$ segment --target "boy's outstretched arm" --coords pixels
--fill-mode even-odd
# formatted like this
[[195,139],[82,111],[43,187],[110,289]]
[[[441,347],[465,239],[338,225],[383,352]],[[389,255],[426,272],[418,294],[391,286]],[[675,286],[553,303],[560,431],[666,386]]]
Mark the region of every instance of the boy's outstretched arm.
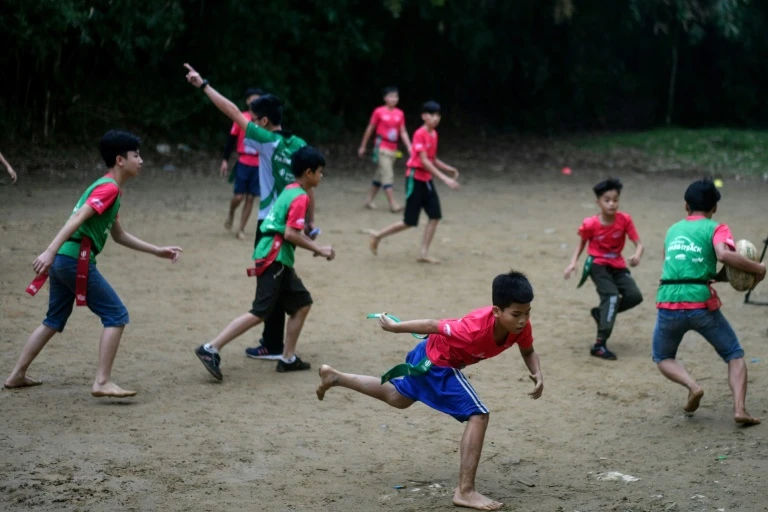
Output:
[[[249,121],[240,111],[238,107],[231,101],[219,93],[211,85],[206,85],[203,91],[211,100],[217,108],[234,122],[239,125],[242,130],[246,130]],[[184,64],[188,71],[186,77],[189,83],[197,88],[201,88],[203,84],[203,80],[199,73],[192,68],[188,63]]]
[[400,130],[400,137],[404,144],[409,155],[412,151],[412,144],[410,139],[406,128],[404,124]]
[[85,204],[79,208],[77,212],[71,216],[55,237],[46,250],[37,257],[33,263],[33,268],[37,274],[45,273],[52,265],[56,255],[61,247],[77,230],[85,221],[96,213],[94,209],[89,205]]
[[379,317],[380,326],[386,331],[394,333],[432,334],[439,334],[439,321],[431,319],[411,320],[397,323],[389,317],[386,313],[382,313]]
[[364,133],[360,146],[358,150],[358,155],[361,159],[365,154],[367,145],[370,138],[374,131],[375,127],[374,123],[369,123]]
[[458,179],[459,171],[454,167],[448,164],[437,158],[435,158],[435,165],[441,170],[451,174],[453,179]]
[[527,349],[520,349],[521,355],[530,373],[529,378],[533,381],[535,386],[533,391],[529,395],[532,399],[536,399],[540,398],[543,392],[543,375],[540,366],[540,361],[532,346]]
[[427,156],[426,151],[419,152],[420,159],[424,168],[434,176],[442,180],[449,188],[453,189],[457,189],[461,186],[455,180],[447,176],[442,172],[429,160]]
[[301,230],[286,226],[285,230],[284,239],[289,242],[297,246],[313,252],[317,256],[325,257],[329,262],[335,258],[335,252],[331,245],[323,246],[319,245],[311,239]]
[[10,177],[12,183],[15,184],[17,180],[17,176],[14,170],[8,162],[3,156],[1,152],[0,155],[0,163],[2,163],[5,167]]
[[174,263],[179,259],[183,250],[179,247],[173,246],[159,247],[145,242],[125,231],[118,220],[116,220],[111,230],[111,235],[114,241],[119,244],[138,251],[152,254],[158,257],[170,259]]
[[578,259],[585,247],[587,242],[580,238],[580,243],[575,249],[570,264],[566,268],[564,272],[564,279],[568,280],[575,271]]

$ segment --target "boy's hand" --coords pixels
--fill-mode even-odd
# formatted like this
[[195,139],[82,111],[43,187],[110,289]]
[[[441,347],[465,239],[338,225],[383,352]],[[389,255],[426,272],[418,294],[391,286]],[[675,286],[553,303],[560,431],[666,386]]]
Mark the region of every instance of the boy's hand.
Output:
[[227,160],[223,160],[220,167],[220,174],[222,177],[227,175],[228,169],[228,162]]
[[527,394],[533,399],[537,399],[541,397],[543,392],[543,377],[539,374],[534,375],[529,375],[529,378],[534,382],[535,386],[533,391]]
[[395,328],[397,323],[392,320],[386,313],[381,313],[379,316],[379,322],[382,329],[388,332],[395,332]]
[[766,274],[766,267],[765,263],[758,263],[761,267],[761,272],[755,274],[756,277],[755,282],[755,286],[759,283],[765,278]]
[[459,171],[455,168],[451,168],[447,171],[451,174],[453,179],[456,180],[458,179],[459,175]]
[[320,249],[321,249],[319,253],[316,253],[320,256],[325,257],[328,261],[332,261],[335,257],[335,252],[332,247],[333,246],[321,246]]
[[165,247],[158,247],[155,254],[158,257],[170,259],[173,264],[179,259],[183,251],[180,247],[172,246]]
[[447,178],[445,181],[445,183],[450,189],[455,190],[461,187],[460,186],[459,184],[455,179]]
[[7,169],[7,171],[10,177],[12,184],[15,184],[17,180],[17,175],[13,169],[12,167],[8,166]]
[[366,150],[364,146],[360,146],[358,150],[358,156],[359,158],[363,158],[365,156]]
[[54,261],[56,254],[52,252],[48,249],[42,253],[34,260],[33,265],[33,269],[38,275],[40,274],[47,273],[49,269],[52,265]]
[[571,263],[566,268],[564,272],[564,279],[568,280],[571,276],[576,270],[576,265],[575,263]]
[[636,254],[634,254],[634,255],[630,257],[628,261],[630,266],[633,267],[637,267],[635,266],[639,265],[640,260],[640,256]]
[[186,78],[188,82],[197,88],[201,87],[203,80],[199,73],[187,63],[185,63],[184,66],[188,71]]

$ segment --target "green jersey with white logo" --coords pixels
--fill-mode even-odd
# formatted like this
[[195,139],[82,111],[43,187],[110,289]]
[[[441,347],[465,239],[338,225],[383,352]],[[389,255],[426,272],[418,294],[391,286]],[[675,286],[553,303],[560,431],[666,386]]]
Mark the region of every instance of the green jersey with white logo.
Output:
[[[712,241],[715,231],[719,224],[711,219],[702,218],[695,220],[683,220],[670,227],[665,238],[665,259],[661,277],[662,281],[671,280],[689,280],[708,281],[714,279],[716,275],[717,258]],[[703,284],[662,284],[657,293],[656,301],[660,303],[696,302],[705,302],[710,299],[711,293],[709,287]]]

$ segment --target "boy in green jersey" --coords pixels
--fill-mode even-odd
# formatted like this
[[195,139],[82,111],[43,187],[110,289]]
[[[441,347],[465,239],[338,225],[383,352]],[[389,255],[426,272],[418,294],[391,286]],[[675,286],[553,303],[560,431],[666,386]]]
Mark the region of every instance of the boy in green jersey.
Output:
[[291,168],[296,181],[284,188],[260,228],[262,235],[254,251],[255,268],[249,270],[249,274],[257,277],[256,294],[250,311],[236,318],[210,342],[198,347],[195,353],[206,368],[217,380],[222,380],[220,350],[231,341],[269,317],[276,305],[280,304],[289,315],[283,352],[277,364],[277,372],[285,372],[310,369],[310,364],[302,361],[295,353],[298,338],[312,303],[312,298],[293,268],[295,247],[299,246],[331,261],[336,256],[331,246],[319,246],[303,232],[309,207],[307,191],[319,185],[322,178],[325,160],[321,153],[312,147],[305,146],[293,154]]
[[716,266],[718,261],[732,268],[756,274],[756,282],[760,282],[766,275],[766,264],[754,262],[734,251],[735,245],[728,226],[711,220],[721,196],[711,179],[703,179],[690,184],[684,195],[687,217],[669,228],[664,243],[664,262],[657,298],[657,321],[653,335],[652,356],[661,373],[667,378],[687,388],[689,392],[684,411],[690,414],[697,409],[704,394],[703,389],[676,358],[677,349],[685,333],[692,330],[702,335],[728,366],[728,376],[734,402],[734,421],[745,426],[759,424],[760,420],[748,414],[745,407],[747,384],[747,369],[744,359],[744,352],[731,326],[720,311],[720,302],[711,285],[715,280],[726,280],[724,269],[717,273]]
[[128,312],[113,289],[96,268],[96,255],[101,252],[110,233],[115,242],[135,250],[152,254],[176,262],[183,250],[177,246],[158,247],[142,241],[124,230],[118,218],[122,185],[129,179],[138,175],[143,164],[139,152],[139,138],[127,132],[110,131],[103,136],[98,147],[109,172],[90,186],[81,197],[68,220],[45,251],[36,258],[32,267],[39,276],[27,290],[33,296],[50,276],[50,295],[48,312],[44,321],[30,336],[15,367],[5,382],[5,388],[20,388],[38,385],[42,382],[26,375],[27,369],[49,340],[58,332],[62,332],[72,311],[73,301],[86,306],[101,318],[104,329],[100,342],[97,374],[92,389],[92,395],[98,397],[126,397],[136,395],[135,391],[126,390],[111,381],[111,370],[125,325],[129,322]]

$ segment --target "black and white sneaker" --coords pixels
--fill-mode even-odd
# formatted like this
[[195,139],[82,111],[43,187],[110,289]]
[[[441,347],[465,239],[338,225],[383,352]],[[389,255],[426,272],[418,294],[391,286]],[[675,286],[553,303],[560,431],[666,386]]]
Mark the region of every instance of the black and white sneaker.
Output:
[[219,354],[210,352],[205,349],[204,345],[202,345],[195,350],[195,354],[212,376],[220,381],[223,379],[223,375],[220,369],[221,358]]
[[608,360],[617,360],[617,356],[603,345],[594,345],[590,350],[590,354],[593,356]]
[[303,362],[298,356],[295,356],[295,360],[291,363],[287,363],[281,359],[278,361],[276,369],[277,372],[287,372],[308,370],[311,369],[310,363]]

